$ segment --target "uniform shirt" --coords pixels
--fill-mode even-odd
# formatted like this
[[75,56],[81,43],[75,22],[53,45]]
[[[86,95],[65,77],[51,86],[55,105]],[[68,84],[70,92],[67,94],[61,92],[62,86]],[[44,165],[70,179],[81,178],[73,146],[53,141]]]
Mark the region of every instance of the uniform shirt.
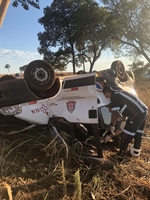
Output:
[[128,117],[132,120],[134,120],[135,117],[140,115],[149,109],[148,108],[137,96],[136,96],[129,93],[125,91],[121,90],[122,91],[112,91],[111,97],[112,107],[112,111],[120,111],[120,112],[123,116],[127,116]]

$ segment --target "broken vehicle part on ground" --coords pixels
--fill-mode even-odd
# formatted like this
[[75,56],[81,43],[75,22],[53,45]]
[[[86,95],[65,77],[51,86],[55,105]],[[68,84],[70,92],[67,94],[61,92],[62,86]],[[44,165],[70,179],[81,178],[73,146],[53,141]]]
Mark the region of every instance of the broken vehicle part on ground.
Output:
[[[103,88],[106,83],[99,77],[96,72],[92,73],[78,73],[80,74],[64,77],[56,77],[55,73],[51,65],[44,61],[40,60],[30,62],[26,68],[24,74],[24,78],[20,78],[4,77],[0,78],[0,112],[6,116],[12,115],[19,119],[29,122],[32,125],[44,125],[51,126],[56,131],[61,134],[63,125],[65,128],[64,133],[65,131],[69,135],[73,134],[76,137],[83,135],[84,129],[85,128],[88,134],[94,136],[95,142],[97,149],[97,158],[101,158],[103,157],[101,144],[99,136],[105,131],[110,122],[111,115],[105,106],[110,102],[105,97],[102,92]],[[135,87],[135,81],[124,71],[124,73],[122,70],[125,82],[118,81],[120,88],[131,92],[137,95]],[[105,73],[107,70],[101,71]]]

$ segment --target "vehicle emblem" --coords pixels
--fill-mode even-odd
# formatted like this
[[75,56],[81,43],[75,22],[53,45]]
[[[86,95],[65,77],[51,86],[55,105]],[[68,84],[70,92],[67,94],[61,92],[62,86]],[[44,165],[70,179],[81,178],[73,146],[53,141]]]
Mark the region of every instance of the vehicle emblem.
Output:
[[71,113],[74,111],[76,102],[74,101],[69,101],[65,104],[67,104],[67,110]]

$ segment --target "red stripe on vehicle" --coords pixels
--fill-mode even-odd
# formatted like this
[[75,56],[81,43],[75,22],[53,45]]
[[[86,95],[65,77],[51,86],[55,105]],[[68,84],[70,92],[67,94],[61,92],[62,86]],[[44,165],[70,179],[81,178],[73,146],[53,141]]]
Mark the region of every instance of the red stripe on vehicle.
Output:
[[72,91],[78,90],[78,87],[74,87],[76,88],[71,88],[71,92]]
[[33,102],[29,102],[29,105],[36,104],[38,102],[36,101],[31,101]]

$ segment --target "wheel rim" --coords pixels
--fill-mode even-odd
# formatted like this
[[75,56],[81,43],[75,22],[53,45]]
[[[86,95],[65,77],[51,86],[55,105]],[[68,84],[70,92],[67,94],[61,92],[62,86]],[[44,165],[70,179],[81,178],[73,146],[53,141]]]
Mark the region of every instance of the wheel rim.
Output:
[[38,67],[34,68],[31,72],[31,77],[34,82],[39,84],[42,85],[43,85],[49,81],[51,77],[50,78],[50,73],[46,72],[48,71],[46,70],[42,67]]
[[120,77],[121,76],[124,74],[124,68],[122,66],[118,66],[117,69],[117,73]]

